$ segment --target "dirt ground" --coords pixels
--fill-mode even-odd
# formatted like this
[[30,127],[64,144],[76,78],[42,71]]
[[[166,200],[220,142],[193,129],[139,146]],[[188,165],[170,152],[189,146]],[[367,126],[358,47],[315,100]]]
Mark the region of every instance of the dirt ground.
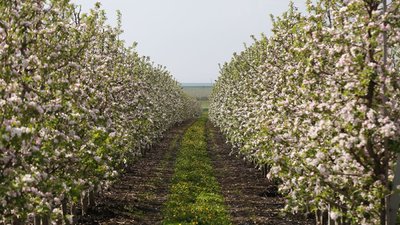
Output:
[[174,167],[176,156],[176,152],[179,146],[179,142],[182,135],[191,122],[187,122],[170,129],[162,140],[150,150],[146,152],[145,156],[134,164],[115,184],[96,201],[96,207],[89,210],[88,215],[79,219],[79,224],[99,224],[103,225],[108,224],[132,224],[149,225],[160,224],[162,219],[162,208],[167,197],[171,179],[174,171]]
[[281,215],[280,211],[284,206],[284,199],[278,195],[276,186],[272,184],[263,176],[262,172],[249,163],[247,163],[234,155],[230,155],[231,151],[231,147],[227,145],[221,133],[209,122],[207,124],[209,153],[214,164],[216,176],[221,186],[224,198],[230,212],[230,215],[233,223],[239,225],[251,225],[255,224],[276,225],[308,225],[315,224],[313,220],[305,218],[303,215]]
[[[175,159],[180,140],[184,132],[192,122],[188,122],[170,129],[160,142],[147,152],[145,156],[136,163],[106,192],[96,200],[96,206],[88,211],[88,215],[79,219],[79,224],[136,224],[147,225],[162,224],[162,208],[167,199],[170,183],[174,170]],[[272,225],[309,225],[314,224],[312,220],[307,219],[301,215],[283,216],[279,213],[284,201],[281,197],[277,196],[276,187],[269,183],[262,173],[253,166],[230,154],[231,150],[230,146],[226,144],[224,139],[220,132],[208,122],[206,127],[208,135],[208,150],[214,166],[215,174],[220,184],[223,195],[233,223],[239,225],[267,224]]]

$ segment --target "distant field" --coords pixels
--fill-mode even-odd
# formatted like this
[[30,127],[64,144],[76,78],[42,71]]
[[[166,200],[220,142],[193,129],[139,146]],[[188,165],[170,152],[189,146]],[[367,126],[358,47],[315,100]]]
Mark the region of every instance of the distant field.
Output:
[[212,89],[212,84],[208,83],[183,83],[182,85],[181,83],[184,92],[191,96],[195,97],[196,99],[200,101],[201,104],[203,109],[208,109],[209,105],[209,97],[211,93]]
[[197,87],[193,86],[194,87],[183,87],[183,91],[188,94],[200,100],[200,99],[204,99],[209,97],[211,93],[212,87],[204,87],[206,86],[201,87]]
[[212,89],[212,84],[204,83],[194,84],[196,83],[184,83],[180,85],[182,85],[183,89],[184,92],[200,100],[201,99],[208,99],[211,93]]

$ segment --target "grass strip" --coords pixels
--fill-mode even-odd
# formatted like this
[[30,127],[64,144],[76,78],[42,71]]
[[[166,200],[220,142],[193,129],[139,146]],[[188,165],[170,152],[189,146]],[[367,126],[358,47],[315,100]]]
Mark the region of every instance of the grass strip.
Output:
[[220,193],[220,187],[214,175],[212,164],[207,152],[207,146],[205,132],[206,117],[204,116],[197,120],[185,133],[182,139],[176,162],[174,175],[172,179],[172,183],[168,199],[163,211],[164,218],[163,223],[168,225],[175,224],[186,225],[190,224],[213,225],[220,225],[231,224],[226,208],[223,197]]

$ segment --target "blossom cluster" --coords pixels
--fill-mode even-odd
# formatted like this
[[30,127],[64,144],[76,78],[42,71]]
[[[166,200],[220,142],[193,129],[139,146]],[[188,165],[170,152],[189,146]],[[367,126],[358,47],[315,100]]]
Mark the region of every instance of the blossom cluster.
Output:
[[166,69],[151,62],[149,58],[139,56],[133,47],[125,47],[124,42],[119,39],[121,32],[120,26],[114,27],[107,25],[105,14],[98,3],[89,13],[81,14],[77,7],[66,0],[17,0],[0,2],[0,184],[0,224],[7,224],[14,220],[22,222],[34,216],[48,216],[58,218],[62,212],[62,201],[77,202],[82,192],[95,189],[106,188],[121,171],[140,155],[172,125],[198,115],[200,108],[194,99],[184,94],[181,88]]
[[391,185],[393,178],[395,159],[400,143],[400,70],[399,66],[400,14],[400,1],[393,1],[384,9],[382,2],[377,0],[320,0],[308,2],[308,14],[302,14],[292,4],[288,11],[273,20],[273,36],[263,37],[239,54],[234,54],[232,60],[223,66],[211,96],[210,117],[242,157],[261,166],[268,165],[268,179],[276,180],[286,199],[285,210],[293,212],[311,212],[328,211],[331,219],[353,224],[379,224],[385,219],[387,196],[398,190]]

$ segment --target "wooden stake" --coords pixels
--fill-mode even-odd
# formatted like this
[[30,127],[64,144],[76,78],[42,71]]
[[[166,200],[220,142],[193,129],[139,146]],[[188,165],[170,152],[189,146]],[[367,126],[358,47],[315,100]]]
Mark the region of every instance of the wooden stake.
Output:
[[394,177],[392,189],[396,191],[389,196],[388,204],[388,208],[387,212],[388,216],[387,221],[387,225],[396,225],[397,216],[398,208],[399,210],[400,199],[400,195],[396,190],[398,185],[400,185],[400,154],[397,154],[397,159]]

